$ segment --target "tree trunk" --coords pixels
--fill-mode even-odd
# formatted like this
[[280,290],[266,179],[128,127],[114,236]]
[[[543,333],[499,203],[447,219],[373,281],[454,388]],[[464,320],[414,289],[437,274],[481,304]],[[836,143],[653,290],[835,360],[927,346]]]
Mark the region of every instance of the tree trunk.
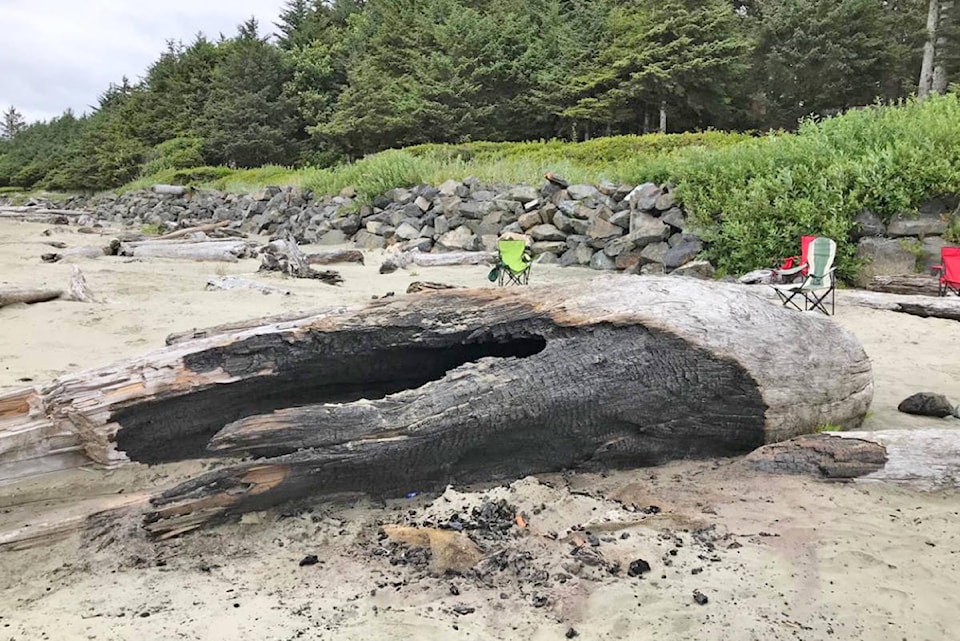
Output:
[[934,67],[931,86],[931,92],[940,95],[946,93],[948,82],[946,63],[948,44],[947,34],[949,33],[952,16],[953,2],[949,0],[941,0],[939,10],[934,58]]
[[659,131],[662,135],[667,133],[667,121],[666,102],[661,100],[659,111]]
[[927,35],[924,47],[921,71],[918,86],[917,94],[920,99],[932,92],[937,36],[937,28],[939,17],[940,0],[929,0],[926,30]]
[[228,466],[171,489],[156,500],[150,530],[159,535],[176,533],[224,515],[262,508],[298,495],[364,492],[395,496],[460,483],[508,478],[584,465],[640,466],[686,457],[734,455],[829,424],[855,427],[860,423],[873,396],[869,361],[855,338],[827,319],[788,311],[738,287],[675,277],[632,278],[619,276],[563,286],[441,291],[375,302],[367,307],[253,328],[182,343],[98,370],[64,376],[45,387],[0,398],[0,479],[49,467],[44,458],[81,450],[95,462],[110,466],[132,461],[155,463],[221,455],[252,454],[263,459]]

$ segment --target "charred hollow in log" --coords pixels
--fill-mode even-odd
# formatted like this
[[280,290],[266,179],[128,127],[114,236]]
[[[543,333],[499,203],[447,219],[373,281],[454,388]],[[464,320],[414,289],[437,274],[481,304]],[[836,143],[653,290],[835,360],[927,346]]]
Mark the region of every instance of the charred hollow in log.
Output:
[[[132,460],[149,464],[210,456],[207,445],[211,437],[227,424],[245,417],[308,404],[348,403],[363,399],[375,400],[443,378],[448,371],[483,358],[526,358],[542,352],[547,341],[539,336],[507,336],[471,343],[446,342],[429,345],[408,344],[384,347],[374,344],[363,346],[369,336],[359,335],[340,344],[342,349],[332,349],[321,340],[317,341],[313,350],[293,349],[285,343],[273,344],[258,337],[230,347],[200,354],[188,360],[188,366],[197,373],[222,367],[234,375],[266,368],[275,362],[274,373],[208,389],[185,396],[159,399],[120,411],[113,417],[121,427],[116,438],[118,446]],[[342,346],[354,346],[343,351]]]

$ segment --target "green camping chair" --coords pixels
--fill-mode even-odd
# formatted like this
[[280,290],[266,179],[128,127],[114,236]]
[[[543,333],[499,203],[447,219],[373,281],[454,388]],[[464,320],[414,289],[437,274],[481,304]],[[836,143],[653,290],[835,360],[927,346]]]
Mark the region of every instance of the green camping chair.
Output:
[[[807,274],[803,281],[798,284],[777,285],[773,286],[784,306],[790,305],[796,309],[803,311],[817,310],[829,315],[835,312],[835,280],[833,263],[836,255],[836,243],[831,238],[817,237],[810,244],[807,257],[808,269]],[[831,296],[831,312],[828,313],[825,304],[827,296]],[[803,297],[804,309],[802,310],[795,300],[797,296]]]
[[511,284],[520,285],[528,285],[529,277],[532,261],[532,257],[524,240],[514,240],[500,239],[497,244],[498,255],[497,259],[498,285],[502,286]]

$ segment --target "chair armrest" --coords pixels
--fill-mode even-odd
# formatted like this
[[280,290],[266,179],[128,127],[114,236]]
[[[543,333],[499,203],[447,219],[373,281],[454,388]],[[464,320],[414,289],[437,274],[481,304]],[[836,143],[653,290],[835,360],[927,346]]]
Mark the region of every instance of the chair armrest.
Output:
[[799,273],[808,266],[805,262],[794,267],[787,269],[783,269],[775,268],[772,270],[774,274],[781,275],[793,275]]
[[931,274],[936,274],[939,272],[943,272],[944,270],[944,266],[942,265],[931,265],[930,270],[931,270]]

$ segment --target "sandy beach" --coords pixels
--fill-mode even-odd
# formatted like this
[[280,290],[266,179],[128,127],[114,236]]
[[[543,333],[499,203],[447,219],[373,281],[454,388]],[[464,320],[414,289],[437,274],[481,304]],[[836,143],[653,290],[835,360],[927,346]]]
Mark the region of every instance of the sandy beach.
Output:
[[[600,474],[551,474],[493,486],[448,489],[441,497],[424,495],[383,503],[360,498],[337,505],[304,502],[164,543],[149,543],[114,524],[106,531],[91,528],[47,547],[0,552],[0,639],[205,639],[555,639],[880,640],[939,641],[960,636],[960,491],[953,489],[763,475],[733,459],[679,462],[660,467]],[[367,252],[365,265],[336,265],[345,280],[342,286],[255,273],[259,262],[211,263],[113,257],[73,258],[49,265],[39,259],[51,239],[72,247],[105,245],[112,235],[78,233],[76,227],[0,221],[0,285],[65,288],[75,264],[81,268],[99,304],[60,301],[0,307],[0,393],[157,349],[171,333],[274,314],[362,304],[391,292],[400,297],[414,280],[490,288],[483,266],[413,268],[380,275],[384,252]],[[875,393],[863,430],[960,427],[960,420],[908,416],[897,411],[898,402],[918,391],[938,392],[960,404],[960,324],[846,305],[840,291],[835,321],[858,336],[872,362]],[[108,472],[83,468],[0,487],[0,531],[70,502],[133,494],[199,471],[203,462],[152,467],[133,465]],[[378,534],[385,523],[419,526],[449,521],[453,515],[469,523],[484,553],[484,570],[473,576],[439,576],[427,563]],[[209,276],[240,275],[290,291],[290,295],[205,290]],[[535,265],[531,284],[591,280],[596,271]],[[508,512],[525,514],[524,526],[493,527]],[[626,570],[638,558],[648,562],[651,570],[633,578]],[[585,546],[590,555],[570,553]]]

